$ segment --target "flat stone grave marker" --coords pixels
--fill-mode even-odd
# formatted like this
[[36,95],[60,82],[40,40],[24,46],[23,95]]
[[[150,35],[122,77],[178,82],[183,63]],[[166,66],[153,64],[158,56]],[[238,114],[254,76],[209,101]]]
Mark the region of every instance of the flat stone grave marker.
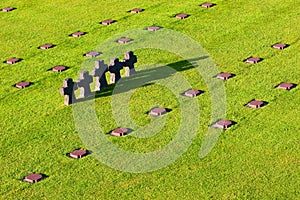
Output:
[[167,110],[164,108],[154,108],[150,110],[149,115],[156,116],[160,116],[167,113]]
[[80,74],[80,78],[77,82],[77,84],[80,89],[80,96],[83,98],[85,98],[92,94],[91,93],[90,85],[93,81],[93,77],[91,75],[90,76],[88,71],[82,71]]
[[76,96],[75,98],[74,90],[78,89],[77,84],[75,82],[74,83],[72,78],[66,78],[68,79],[64,79],[63,83],[63,87],[61,88],[60,89],[60,94],[63,96],[65,96],[64,104],[67,105],[68,105],[72,104],[76,102]]
[[233,124],[234,126],[234,122],[229,120],[221,120],[217,121],[215,124],[211,125],[216,128],[219,128],[225,130],[232,126]]
[[266,102],[263,101],[254,100],[250,101],[247,105],[247,107],[252,108],[260,108],[266,105]]
[[89,52],[85,54],[85,56],[90,57],[95,57],[100,55],[102,53],[98,52]]
[[51,70],[55,72],[61,72],[67,70],[68,68],[64,66],[56,66],[51,69]]
[[190,89],[192,90],[187,90],[187,91],[183,93],[183,95],[191,98],[195,97],[201,94],[202,93],[204,92],[200,90],[196,90]]
[[32,83],[30,82],[20,82],[14,85],[16,86],[14,87],[18,88],[23,89],[30,86]]
[[190,16],[187,14],[178,14],[174,17],[180,19],[184,19]]
[[5,12],[9,12],[15,10],[17,8],[8,7],[7,8],[3,8],[2,11]]
[[35,183],[43,179],[45,177],[41,174],[30,174],[26,176],[23,180],[23,181],[31,183]]
[[75,37],[79,37],[82,36],[86,34],[86,32],[79,32],[81,31],[73,33],[69,36]]
[[271,47],[277,49],[282,50],[288,47],[290,45],[286,44],[281,44],[277,43],[279,44],[275,44]]
[[129,133],[129,129],[125,128],[116,128],[118,129],[113,129],[115,130],[111,131],[110,135],[114,136],[118,136],[119,137],[127,135]]
[[298,85],[291,83],[282,83],[278,85],[277,88],[279,89],[290,90],[296,87]]
[[105,21],[99,22],[103,25],[109,25],[117,21],[115,20],[103,20]]
[[139,13],[144,11],[145,10],[140,8],[136,8],[129,11],[132,13]]
[[162,28],[158,26],[151,26],[146,29],[149,31],[156,31]]
[[23,59],[19,58],[12,58],[8,60],[5,62],[8,64],[14,64],[21,61]]
[[226,73],[221,73],[217,75],[216,78],[223,80],[227,80],[235,76],[234,74]]
[[52,48],[56,45],[50,44],[47,44],[40,46],[39,49],[43,49],[43,50]]
[[201,4],[201,7],[206,8],[210,8],[216,5],[217,4],[209,3],[208,3]]
[[131,38],[127,38],[123,37],[125,38],[121,38],[116,41],[119,43],[124,44],[129,42],[133,40]]
[[69,156],[72,158],[79,159],[87,155],[88,153],[88,151],[86,150],[74,150],[74,151],[69,153]]
[[250,57],[252,58],[247,58],[245,61],[246,63],[255,64],[262,61],[262,59],[260,58],[254,58]]

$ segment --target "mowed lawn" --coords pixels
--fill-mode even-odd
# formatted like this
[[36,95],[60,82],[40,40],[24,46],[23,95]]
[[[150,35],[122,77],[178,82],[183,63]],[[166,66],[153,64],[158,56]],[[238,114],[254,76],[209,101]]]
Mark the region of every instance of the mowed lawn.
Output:
[[[102,1],[80,0],[66,1],[61,0],[51,1],[5,1],[0,1],[0,7],[15,7],[14,12],[0,12],[0,120],[1,148],[0,159],[1,173],[0,199],[297,199],[300,195],[300,127],[300,99],[299,86],[289,91],[274,89],[281,82],[300,84],[300,2],[295,0],[251,0],[215,0],[216,6],[206,9],[200,7],[201,1],[181,1],[177,0],[161,1]],[[72,106],[65,106],[59,92],[63,79],[68,78],[78,79],[81,65],[85,59],[83,55],[114,35],[129,30],[151,26],[156,25],[177,31],[195,40],[204,48],[214,61],[219,71],[237,74],[234,78],[224,82],[226,90],[226,118],[238,124],[223,132],[215,146],[207,156],[200,159],[198,154],[210,123],[211,108],[210,94],[204,81],[194,69],[179,70],[189,64],[176,54],[156,49],[140,49],[134,52],[138,57],[137,67],[151,63],[166,64],[178,70],[193,87],[206,91],[197,98],[201,116],[196,137],[189,149],[177,160],[164,168],[149,173],[131,173],[119,171],[104,164],[95,158],[92,154],[78,160],[68,158],[66,154],[78,148],[88,149],[80,138],[74,124]],[[142,126],[147,125],[151,118],[144,113],[155,104],[173,109],[167,114],[165,126],[159,133],[148,139],[140,139],[129,135],[123,138],[106,136],[116,145],[126,150],[139,153],[150,152],[161,148],[171,141],[180,122],[180,108],[176,96],[161,85],[153,84],[136,89],[128,104],[133,121]],[[109,91],[107,96],[99,94],[95,101],[97,117],[103,131],[108,132],[117,127],[111,108],[112,95]],[[46,174],[47,178],[35,184],[22,182],[23,177],[33,172]],[[251,109],[243,106],[253,99],[268,101],[268,105],[260,109]],[[242,62],[250,56],[263,58],[263,62],[253,65]],[[71,68],[59,74],[47,70],[57,65],[64,65]],[[12,86],[21,81],[31,81],[33,85],[24,89],[18,89]],[[282,51],[270,48],[274,43],[286,43],[291,45]],[[21,62],[11,65],[1,63],[13,57],[23,58]],[[72,38],[67,35],[77,31],[88,32],[84,37]],[[54,48],[42,51],[37,47],[47,43],[56,44]],[[104,26],[98,23],[107,19],[113,19],[118,21],[108,26]],[[190,15],[187,19],[181,20],[172,17],[179,13],[186,13]],[[134,8],[144,8],[145,12],[134,14],[126,12]],[[122,60],[123,55],[116,55]]]

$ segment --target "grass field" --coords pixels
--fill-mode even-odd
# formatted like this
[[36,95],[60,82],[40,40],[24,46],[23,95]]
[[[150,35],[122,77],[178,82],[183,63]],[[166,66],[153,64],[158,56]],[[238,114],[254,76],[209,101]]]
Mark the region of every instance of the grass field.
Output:
[[[181,1],[175,0],[163,1],[90,1],[37,0],[27,1],[5,1],[0,1],[0,8],[15,7],[14,12],[0,12],[0,60],[0,118],[1,150],[0,159],[1,173],[0,199],[286,199],[300,199],[300,127],[299,86],[289,91],[274,89],[276,85],[282,82],[300,83],[300,63],[298,59],[300,55],[300,2],[295,0],[249,0],[217,0],[213,2],[218,5],[208,9],[200,8],[201,1]],[[101,162],[92,154],[78,160],[67,158],[66,153],[78,148],[87,148],[81,139],[75,127],[72,106],[65,106],[59,92],[63,79],[68,78],[78,79],[80,68],[85,59],[82,55],[117,34],[130,30],[151,26],[156,25],[179,32],[198,42],[207,52],[214,61],[219,72],[235,73],[236,77],[225,82],[226,94],[226,118],[238,123],[221,134],[215,146],[207,156],[200,160],[198,153],[210,125],[211,107],[210,93],[203,78],[181,57],[173,53],[156,49],[140,49],[134,52],[138,56],[137,71],[147,64],[166,64],[176,70],[194,87],[207,91],[197,98],[201,115],[196,136],[188,150],[177,160],[164,168],[149,173],[132,173],[120,171]],[[161,132],[150,138],[120,137],[105,136],[117,146],[132,152],[150,152],[161,148],[170,142],[174,136],[174,131],[180,124],[181,111],[177,96],[161,85],[153,84],[136,89],[128,104],[131,116],[135,123],[141,126],[147,125],[151,118],[144,113],[155,104],[173,109],[165,116],[166,122]],[[111,87],[105,94],[99,93],[95,99],[97,119],[103,131],[108,132],[118,126],[113,115]],[[47,178],[35,184],[26,183],[21,181],[23,177],[33,172],[46,174]],[[268,105],[261,109],[251,109],[243,106],[252,99],[259,99],[267,101]],[[262,62],[254,65],[243,63],[244,59],[251,56],[264,58]],[[35,83],[30,87],[21,90],[12,86],[19,81],[29,81]],[[46,71],[56,65],[65,65],[71,68],[61,73]],[[286,43],[291,45],[282,51],[270,48],[274,43]],[[10,65],[1,62],[13,57],[23,58],[21,62]],[[67,35],[80,30],[88,33],[84,37],[72,38]],[[48,43],[53,43],[57,47],[43,51],[36,47]],[[105,27],[98,23],[107,19],[114,19],[118,22]],[[186,13],[191,16],[181,21],[172,17],[179,13]],[[137,7],[144,8],[144,13],[132,14],[126,11]],[[122,54],[116,56],[122,58]]]

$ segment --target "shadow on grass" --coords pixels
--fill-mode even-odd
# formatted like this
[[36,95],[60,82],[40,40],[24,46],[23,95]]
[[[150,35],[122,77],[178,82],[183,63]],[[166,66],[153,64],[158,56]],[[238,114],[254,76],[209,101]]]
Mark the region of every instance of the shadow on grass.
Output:
[[[180,61],[163,66],[158,67],[139,71],[135,75],[128,77],[122,77],[118,83],[118,88],[122,88],[121,91],[117,90],[115,90],[116,84],[110,84],[107,88],[103,89],[100,91],[96,91],[92,92],[91,96],[90,96],[86,98],[79,98],[75,101],[78,102],[82,102],[96,98],[111,96],[114,94],[117,94],[129,91],[129,90],[136,89],[140,87],[144,87],[155,84],[153,81],[161,80],[169,77],[173,75],[177,72],[179,72],[195,68],[195,66],[198,64],[194,62],[208,58],[208,56],[203,56],[201,57],[188,60],[190,61],[184,60]],[[166,70],[166,67],[170,67],[175,70]]]

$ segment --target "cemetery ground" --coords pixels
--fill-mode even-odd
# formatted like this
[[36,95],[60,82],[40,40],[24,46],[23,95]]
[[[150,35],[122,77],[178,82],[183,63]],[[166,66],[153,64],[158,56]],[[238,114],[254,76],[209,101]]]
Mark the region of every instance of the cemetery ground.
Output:
[[[280,1],[276,0],[246,0],[212,1],[216,5],[210,8],[201,8],[201,1],[164,0],[160,1],[78,1],[9,1],[5,0],[0,2],[1,8],[14,7],[13,11],[0,13],[0,58],[5,61],[14,57],[23,59],[15,64],[0,63],[0,133],[1,151],[0,158],[1,174],[0,199],[257,199],[297,199],[300,195],[300,128],[299,86],[289,91],[275,88],[279,83],[286,82],[300,84],[300,40],[299,36],[300,24],[300,2],[293,0]],[[222,133],[214,148],[206,157],[199,159],[198,153],[210,123],[211,107],[210,94],[204,81],[193,68],[187,68],[190,64],[177,55],[169,52],[155,49],[140,49],[133,52],[139,57],[135,67],[138,74],[140,65],[166,63],[184,76],[195,89],[206,91],[197,97],[201,116],[196,137],[189,149],[177,160],[164,168],[148,173],[132,173],[122,172],[107,166],[96,159],[90,154],[78,160],[65,156],[76,149],[87,149],[79,137],[74,124],[72,106],[65,106],[59,92],[63,79],[70,77],[77,81],[79,77],[80,64],[86,59],[83,55],[108,38],[118,33],[137,28],[145,28],[154,25],[174,30],[186,35],[195,40],[204,47],[215,62],[219,71],[237,75],[226,81],[215,79],[215,81],[223,81],[226,89],[226,118],[238,123]],[[160,149],[171,141],[180,123],[180,108],[176,96],[161,85],[154,84],[137,88],[129,103],[130,115],[138,125],[147,125],[151,117],[144,113],[156,104],[173,110],[165,115],[167,122],[162,130],[151,138],[141,139],[130,136],[120,137],[106,136],[116,145],[128,151],[143,153]],[[104,93],[97,93],[95,101],[98,120],[104,132],[109,132],[117,126],[112,115],[111,101],[112,85]],[[22,178],[32,173],[42,173],[47,177],[37,183],[22,182]],[[244,105],[254,99],[268,102],[267,106],[257,109],[248,108]],[[34,83],[25,89],[12,87],[21,80]],[[264,58],[261,62],[253,65],[242,61],[250,57]],[[273,49],[272,45],[285,42],[291,46],[283,50]],[[67,66],[68,70],[59,73],[48,70],[59,65]],[[117,21],[107,26],[99,23],[110,18]],[[55,44],[53,48],[44,50],[37,48],[45,44]],[[185,13],[189,15],[185,20],[173,17],[180,13]],[[134,14],[127,11],[136,8],[144,8],[143,12]],[[87,33],[79,37],[68,36],[79,31]],[[121,59],[124,55],[115,55]]]

